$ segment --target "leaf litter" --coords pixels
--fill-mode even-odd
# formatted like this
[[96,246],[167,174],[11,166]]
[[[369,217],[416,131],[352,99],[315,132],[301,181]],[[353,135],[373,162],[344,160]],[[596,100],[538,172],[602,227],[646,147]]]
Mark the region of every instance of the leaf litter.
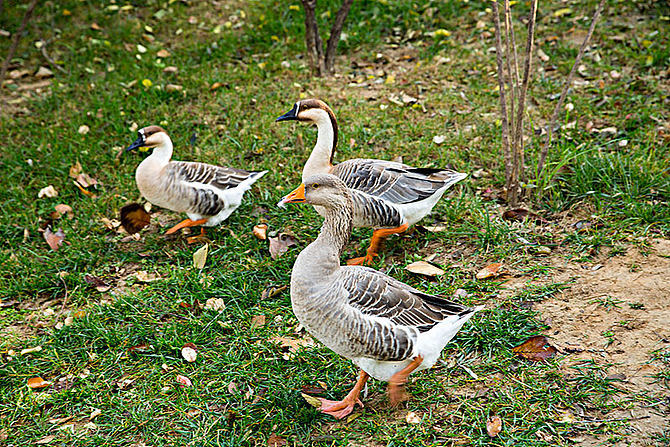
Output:
[[521,344],[513,348],[511,351],[528,360],[537,362],[546,360],[553,357],[557,354],[558,350],[549,344],[548,339],[544,336],[538,335],[529,338]]

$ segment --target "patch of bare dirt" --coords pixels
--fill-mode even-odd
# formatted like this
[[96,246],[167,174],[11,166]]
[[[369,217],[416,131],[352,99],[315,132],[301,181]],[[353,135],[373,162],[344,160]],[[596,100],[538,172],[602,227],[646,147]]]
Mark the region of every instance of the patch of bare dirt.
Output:
[[[622,388],[631,393],[646,393],[652,397],[645,402],[638,400],[630,410],[608,413],[607,419],[633,417],[629,438],[614,445],[650,445],[649,436],[668,428],[670,388],[656,377],[666,366],[654,357],[653,351],[670,351],[670,240],[656,239],[647,253],[642,253],[638,248],[630,247],[625,255],[601,259],[587,265],[552,259],[555,269],[552,282],[575,281],[572,286],[553,298],[538,304],[537,309],[551,328],[548,334],[563,352],[575,352],[565,363],[566,371],[570,365],[583,360],[592,360],[599,364],[614,364],[609,369],[610,377],[620,378]],[[602,440],[584,438],[579,445],[594,445]]]

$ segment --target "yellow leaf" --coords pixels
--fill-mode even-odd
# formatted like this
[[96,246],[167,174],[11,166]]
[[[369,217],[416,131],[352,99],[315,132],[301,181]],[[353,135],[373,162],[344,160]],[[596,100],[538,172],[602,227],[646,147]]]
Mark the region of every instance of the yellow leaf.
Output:
[[558,10],[553,13],[554,17],[561,17],[572,13],[572,9],[570,8],[563,8]]
[[434,36],[439,37],[449,37],[451,34],[451,32],[447,30],[443,29],[438,29],[434,32]]
[[393,84],[395,81],[395,75],[388,75],[385,81],[385,84]]
[[306,400],[306,402],[315,408],[320,408],[321,406],[321,401],[318,399],[304,393],[301,393],[302,397]]
[[272,35],[271,38],[271,40],[278,42],[280,41],[278,40],[280,40],[278,36],[274,35]]
[[204,268],[207,258],[209,248],[209,244],[205,244],[193,254],[193,263],[194,267],[200,269]]
[[152,86],[153,84],[151,80],[146,78],[142,80],[142,84],[143,86],[148,88]]
[[289,10],[298,11],[300,10],[300,7],[297,5],[290,5],[289,8]]
[[433,277],[435,276],[444,275],[445,271],[427,262],[423,261],[418,261],[413,263],[406,266],[405,269],[413,273],[415,273]]

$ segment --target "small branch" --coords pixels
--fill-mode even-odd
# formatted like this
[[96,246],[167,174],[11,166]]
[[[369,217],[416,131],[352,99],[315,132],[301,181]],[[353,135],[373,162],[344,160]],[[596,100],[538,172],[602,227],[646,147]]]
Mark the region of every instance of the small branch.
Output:
[[352,4],[354,0],[343,0],[342,4],[338,11],[334,22],[331,28],[331,32],[326,46],[325,61],[325,68],[328,73],[332,73],[333,71],[335,55],[340,38],[344,23],[347,17]]
[[305,39],[310,66],[314,74],[321,77],[325,71],[325,65],[323,57],[323,45],[319,34],[315,11],[316,7],[316,0],[301,0],[302,2],[305,13]]
[[500,26],[500,21],[497,0],[492,1],[495,32],[496,56],[497,72],[501,113],[502,143],[504,152],[506,185],[509,185],[511,179],[512,167],[510,147],[508,117],[505,95],[505,87],[502,56],[503,55]]
[[546,129],[546,134],[545,141],[540,154],[537,169],[536,178],[540,178],[552,139],[552,131],[558,119],[559,114],[572,81],[575,72],[581,60],[591,38],[600,15],[604,7],[606,0],[601,0],[596,9],[587,34],[579,50],[578,54],[566,80],[562,91]]
[[529,17],[526,52],[526,57],[524,67],[524,73],[519,95],[516,113],[515,123],[514,138],[516,145],[513,152],[513,171],[511,189],[507,191],[511,194],[511,204],[515,206],[518,195],[518,186],[519,172],[525,168],[519,163],[523,156],[523,117],[525,110],[525,103],[530,77],[532,63],[537,6],[538,0],[531,1],[531,9]]
[[0,88],[5,78],[6,73],[12,58],[13,58],[21,37],[33,13],[33,12],[39,1],[40,0],[32,0],[25,13],[21,24],[18,30],[15,32],[13,40],[6,57],[0,70]]
[[56,63],[49,55],[46,48],[48,43],[42,39],[42,41],[41,39],[42,45],[40,49],[43,56],[51,66],[65,74],[69,74],[66,70]]
[[[511,17],[511,13],[509,5],[509,0],[504,0],[505,39],[505,61],[507,68],[507,72],[509,85],[510,99],[510,108],[513,112],[516,101],[516,90],[518,87],[518,71],[512,71],[511,62],[511,54],[512,50],[516,55],[516,45],[512,47],[511,32],[512,25]],[[514,128],[514,120],[513,113],[508,118],[509,124],[511,128]],[[514,146],[514,140],[511,145]]]

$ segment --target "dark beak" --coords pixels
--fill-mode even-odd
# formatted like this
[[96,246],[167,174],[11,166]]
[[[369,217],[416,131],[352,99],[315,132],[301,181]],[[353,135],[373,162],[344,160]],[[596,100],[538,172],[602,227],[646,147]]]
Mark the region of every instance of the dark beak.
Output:
[[297,108],[295,104],[292,109],[288,112],[282,115],[276,119],[276,122],[284,121],[289,120],[297,120]]
[[125,149],[126,152],[129,151],[136,149],[143,146],[144,144],[144,138],[141,134],[130,146]]

